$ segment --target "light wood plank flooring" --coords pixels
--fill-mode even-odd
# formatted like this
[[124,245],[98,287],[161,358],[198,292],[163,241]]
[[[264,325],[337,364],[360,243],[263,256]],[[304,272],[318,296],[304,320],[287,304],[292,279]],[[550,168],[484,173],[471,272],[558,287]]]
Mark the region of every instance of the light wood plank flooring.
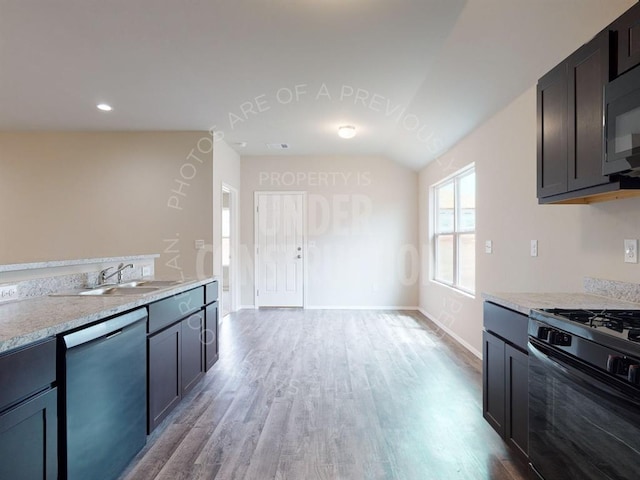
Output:
[[146,447],[134,460],[121,479],[131,480],[158,479],[296,479],[399,479],[408,480],[491,479],[518,480],[526,478],[526,471],[481,416],[481,362],[447,337],[418,312],[334,311],[272,309],[255,311],[245,310],[228,315],[220,326],[221,357],[202,382],[149,438]]

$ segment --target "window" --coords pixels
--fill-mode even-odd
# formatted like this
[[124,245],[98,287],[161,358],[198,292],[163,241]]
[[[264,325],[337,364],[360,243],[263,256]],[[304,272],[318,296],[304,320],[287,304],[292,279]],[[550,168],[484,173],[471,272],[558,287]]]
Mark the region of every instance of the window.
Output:
[[475,293],[475,169],[472,165],[447,180],[433,186],[433,196],[435,209],[434,234],[433,238],[434,262],[433,277],[435,281],[454,287],[469,293]]

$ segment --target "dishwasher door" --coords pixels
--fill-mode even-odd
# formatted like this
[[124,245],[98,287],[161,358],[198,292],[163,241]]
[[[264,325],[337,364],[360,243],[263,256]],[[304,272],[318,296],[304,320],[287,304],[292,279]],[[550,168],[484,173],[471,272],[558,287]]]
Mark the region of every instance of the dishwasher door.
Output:
[[135,455],[146,443],[146,328],[147,311],[143,308],[69,334],[62,337],[65,359],[63,406],[65,427],[61,433],[65,436],[66,449],[62,463],[68,480],[105,480],[116,479]]

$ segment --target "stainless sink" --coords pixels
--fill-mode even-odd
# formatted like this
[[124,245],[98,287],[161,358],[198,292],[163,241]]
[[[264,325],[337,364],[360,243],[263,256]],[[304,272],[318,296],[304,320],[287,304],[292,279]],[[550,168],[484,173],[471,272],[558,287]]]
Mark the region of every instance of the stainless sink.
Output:
[[156,287],[158,288],[163,287],[167,287],[180,284],[182,282],[178,280],[149,280],[141,279],[139,280],[134,280],[122,283],[117,286],[120,288],[129,288],[152,287]]
[[183,281],[177,280],[153,280],[139,279],[117,284],[108,284],[94,287],[62,292],[51,294],[51,296],[102,296],[107,295],[112,296],[135,295],[143,295],[155,292],[160,289],[180,284]]
[[143,295],[155,292],[160,289],[157,287],[150,286],[144,287],[139,287],[105,286],[101,287],[80,289],[76,290],[62,292],[51,294],[51,296],[112,296],[135,295]]

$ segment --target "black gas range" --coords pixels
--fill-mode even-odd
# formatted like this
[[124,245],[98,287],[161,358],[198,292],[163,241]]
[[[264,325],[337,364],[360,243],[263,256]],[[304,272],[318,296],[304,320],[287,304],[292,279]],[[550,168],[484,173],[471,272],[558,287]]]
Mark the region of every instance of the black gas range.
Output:
[[637,479],[640,468],[640,310],[604,310],[549,309],[531,311],[529,321],[529,456],[533,472],[545,480],[566,480]]

